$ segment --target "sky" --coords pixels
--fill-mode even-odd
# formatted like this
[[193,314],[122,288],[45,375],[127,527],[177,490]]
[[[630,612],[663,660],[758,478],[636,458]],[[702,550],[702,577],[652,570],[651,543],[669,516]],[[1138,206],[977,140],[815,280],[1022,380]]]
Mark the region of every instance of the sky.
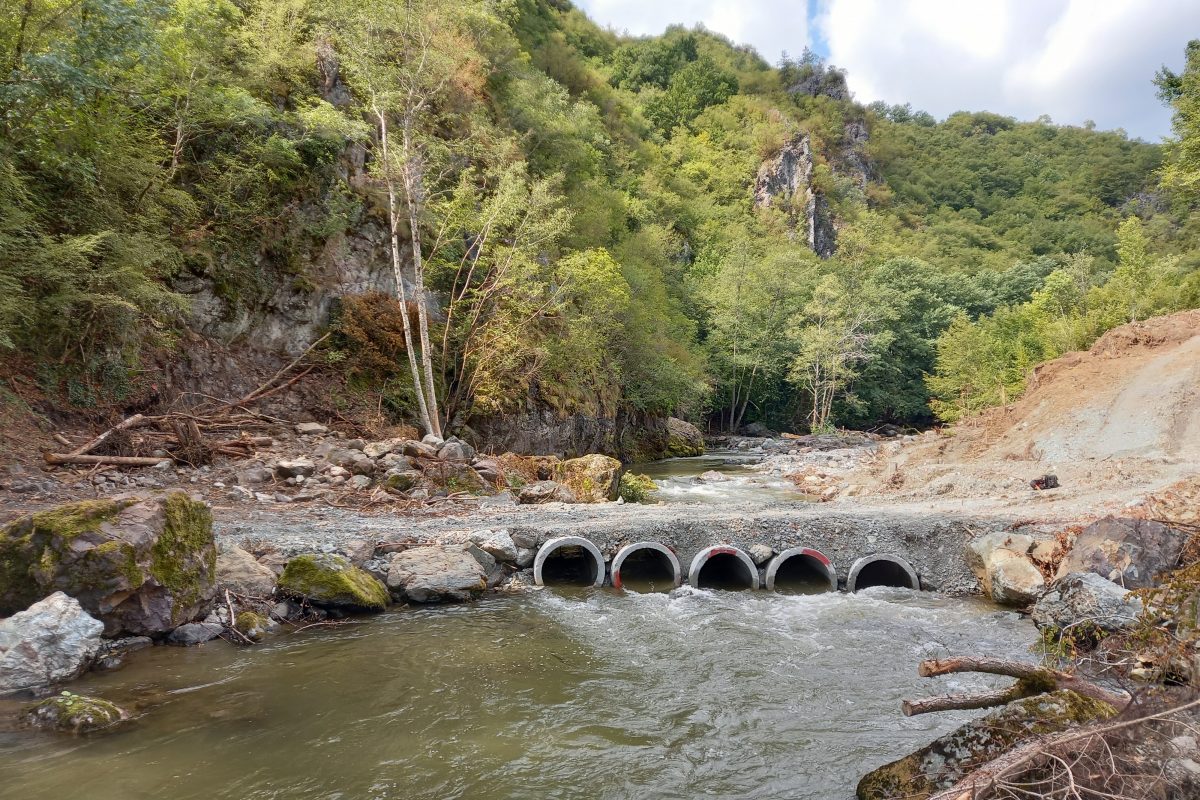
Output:
[[1181,69],[1187,40],[1200,37],[1200,0],[669,0],[576,0],[576,4],[602,25],[635,35],[661,33],[670,23],[701,24],[739,43],[749,44],[773,64],[784,50],[797,57],[807,45],[847,72],[850,87],[859,102],[909,103],[940,118],[958,110],[991,111],[1030,121],[1046,114],[1057,123],[1080,125],[1091,119],[1100,129],[1121,129],[1152,142],[1170,134],[1170,111],[1158,101],[1151,80],[1161,65]]

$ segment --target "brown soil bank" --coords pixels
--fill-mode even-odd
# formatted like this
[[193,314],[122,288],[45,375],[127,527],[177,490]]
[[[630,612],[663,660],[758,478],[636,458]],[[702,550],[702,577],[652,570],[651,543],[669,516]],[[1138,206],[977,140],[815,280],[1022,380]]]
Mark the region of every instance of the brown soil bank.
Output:
[[[1028,390],[1019,401],[944,432],[926,434],[907,446],[886,445],[868,472],[852,478],[862,484],[847,494],[883,495],[893,500],[924,501],[954,507],[973,507],[983,504],[1037,509],[1033,514],[1064,517],[1114,510],[1200,470],[1200,311],[1190,311],[1121,326],[1102,336],[1089,351],[1070,353],[1038,367],[1030,378]],[[1044,473],[1056,473],[1062,488],[1033,493],[1028,482]]]

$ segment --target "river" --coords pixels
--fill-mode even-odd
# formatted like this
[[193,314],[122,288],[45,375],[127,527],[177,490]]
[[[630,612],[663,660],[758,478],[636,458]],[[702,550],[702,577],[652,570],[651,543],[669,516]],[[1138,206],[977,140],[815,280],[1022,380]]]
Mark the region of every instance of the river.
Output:
[[[662,502],[726,503],[732,501],[756,501],[764,504],[783,501],[805,501],[811,499],[788,480],[755,470],[753,466],[763,460],[763,455],[731,450],[715,450],[698,457],[677,458],[633,465],[630,470],[653,478],[658,487],[657,499]],[[706,480],[700,476],[713,472],[720,473],[722,480]]]
[[920,658],[965,653],[1027,658],[1034,630],[1015,615],[981,603],[898,589],[874,589],[855,595],[788,596],[746,592],[709,592],[684,588],[669,595],[593,590],[547,590],[464,605],[396,610],[355,624],[282,633],[251,649],[215,642],[192,650],[160,647],[137,653],[121,671],[90,675],[70,686],[137,709],[129,727],[108,735],[74,739],[0,729],[0,797],[16,800],[122,800],[169,797],[173,800],[349,800],[359,798],[802,798],[849,799],[860,775],[962,724],[965,713],[903,718],[898,707],[904,697],[994,685],[977,675],[921,680],[915,670]]

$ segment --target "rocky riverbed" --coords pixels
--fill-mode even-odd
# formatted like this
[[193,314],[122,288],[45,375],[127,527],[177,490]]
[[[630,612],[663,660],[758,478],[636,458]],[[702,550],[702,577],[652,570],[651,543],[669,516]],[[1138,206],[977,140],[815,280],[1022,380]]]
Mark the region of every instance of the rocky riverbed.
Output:
[[[480,456],[456,440],[357,442],[308,426],[273,441],[257,460],[202,468],[150,469],[87,485],[100,498],[74,506],[47,508],[46,501],[71,487],[18,492],[11,510],[44,509],[7,525],[0,536],[0,569],[4,574],[0,628],[1,691],[45,694],[91,669],[110,671],[139,660],[153,644],[195,646],[219,640],[244,648],[313,626],[337,626],[383,609],[476,600],[528,592],[536,581],[531,567],[540,548],[561,537],[582,537],[608,563],[623,546],[642,541],[665,543],[684,565],[712,544],[746,552],[762,578],[773,555],[796,548],[817,550],[843,585],[852,565],[881,554],[901,558],[915,570],[922,587],[947,595],[982,593],[1001,605],[1031,610],[1046,647],[1092,647],[1103,637],[1115,642],[1148,626],[1163,626],[1162,608],[1177,609],[1167,620],[1172,641],[1189,642],[1195,635],[1184,612],[1193,584],[1183,582],[1166,601],[1129,590],[1159,591],[1161,582],[1185,556],[1195,493],[1184,485],[1146,499],[1142,505],[1166,523],[1133,513],[1078,525],[1024,519],[1007,509],[954,511],[925,503],[882,505],[856,495],[854,477],[875,468],[897,440],[868,435],[787,439],[739,438],[720,442],[715,471],[695,459],[672,462],[671,475],[727,493],[719,502],[691,503],[676,497],[646,504],[611,499],[621,494],[621,465],[601,456],[576,459]],[[19,711],[26,724],[68,731],[119,728],[138,715],[97,698],[66,696],[48,705]],[[1193,681],[1200,660],[1145,648],[1130,664],[1110,654],[1122,679]],[[782,482],[796,489],[780,498],[738,492]],[[470,472],[479,480],[470,491],[444,477]],[[892,797],[877,779],[862,797]],[[950,770],[925,787],[931,790],[963,773]],[[392,478],[412,472],[413,483],[401,489]],[[142,488],[140,499],[117,489]],[[241,483],[260,480],[258,492]]]

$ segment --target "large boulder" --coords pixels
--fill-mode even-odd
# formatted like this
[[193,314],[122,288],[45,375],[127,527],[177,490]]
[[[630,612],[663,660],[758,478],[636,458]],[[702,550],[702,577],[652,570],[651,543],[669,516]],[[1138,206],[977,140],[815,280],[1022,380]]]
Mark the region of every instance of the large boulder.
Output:
[[571,489],[579,503],[599,503],[616,499],[621,471],[621,462],[617,459],[599,454],[591,454],[577,458],[569,459],[556,466],[556,479]]
[[1143,610],[1142,601],[1128,590],[1092,572],[1078,572],[1059,578],[1037,602],[1032,610],[1032,619],[1039,627],[1063,629],[1075,627],[1084,623],[1104,631],[1112,632],[1130,627],[1136,623]]
[[21,715],[22,723],[31,727],[64,733],[75,734],[90,733],[112,727],[129,719],[129,714],[114,704],[98,698],[79,695],[64,691],[60,695],[46,699],[24,710]]
[[996,551],[1002,550],[1025,554],[1031,550],[1035,542],[1031,536],[1006,532],[993,532],[973,539],[967,546],[965,553],[967,563],[981,583],[985,583],[989,562]]
[[704,455],[705,450],[703,434],[697,427],[688,422],[671,416],[667,421],[667,429],[668,435],[666,456],[671,457],[687,457]]
[[515,563],[517,558],[517,546],[507,530],[482,530],[471,533],[469,538],[471,542],[490,555],[500,563]]
[[911,754],[868,773],[857,785],[856,796],[859,800],[919,800],[951,787],[981,763],[985,763],[1033,737],[1062,731],[1082,723],[1109,718],[1116,712],[1112,707],[1066,690],[1015,701],[981,718],[968,723]]
[[477,558],[465,547],[416,547],[396,554],[391,561],[386,581],[389,589],[396,598],[418,603],[431,603],[451,601],[465,601],[477,596],[487,587],[486,571]]
[[102,646],[103,623],[87,614],[76,600],[61,592],[55,594],[0,622],[0,694],[47,686],[75,678],[88,669]]
[[289,560],[278,582],[278,588],[284,593],[301,598],[317,606],[352,610],[381,611],[385,609],[389,600],[388,591],[375,577],[354,565],[345,557],[334,554],[301,554]]
[[990,555],[987,565],[985,588],[991,598],[997,603],[1013,606],[1026,606],[1037,600],[1045,588],[1045,580],[1043,574],[1026,555],[1012,551],[1000,549],[995,551]]
[[575,503],[577,499],[575,494],[569,487],[554,481],[545,480],[528,484],[519,489],[517,499],[520,504],[540,504],[552,502]]
[[232,545],[223,547],[218,554],[216,565],[216,584],[221,589],[226,589],[235,594],[257,597],[269,597],[273,594],[276,581],[276,574],[271,568],[258,562],[252,554],[237,546]]
[[148,500],[126,499],[83,501],[28,515],[0,529],[0,615],[14,613],[59,590],[77,599],[84,609],[104,623],[105,635],[152,635],[166,632],[200,615],[215,593],[216,549],[213,536],[211,511],[207,505],[180,492]]
[[965,552],[967,563],[979,580],[985,593],[997,603],[1015,606],[1025,606],[1035,601],[1045,588],[1045,580],[1041,570],[1036,566],[1030,553],[1040,544],[1031,536],[1006,532],[993,532],[977,538],[969,543]]
[[1182,533],[1152,520],[1120,518],[1109,516],[1090,525],[1079,534],[1070,551],[1060,565],[1057,578],[1078,572],[1092,572],[1128,588],[1147,588],[1153,585],[1155,576],[1176,567],[1187,537]]

